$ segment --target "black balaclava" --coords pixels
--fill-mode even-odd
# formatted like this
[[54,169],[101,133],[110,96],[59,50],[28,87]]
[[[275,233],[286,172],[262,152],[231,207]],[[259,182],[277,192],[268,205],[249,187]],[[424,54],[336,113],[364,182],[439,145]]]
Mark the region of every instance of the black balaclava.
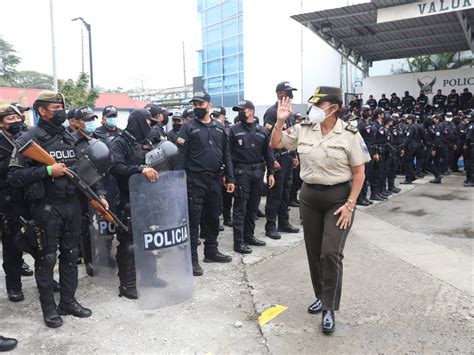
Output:
[[127,125],[126,130],[136,138],[138,142],[144,142],[148,135],[151,129],[146,120],[151,118],[149,111],[145,109],[138,109],[133,111],[129,116]]

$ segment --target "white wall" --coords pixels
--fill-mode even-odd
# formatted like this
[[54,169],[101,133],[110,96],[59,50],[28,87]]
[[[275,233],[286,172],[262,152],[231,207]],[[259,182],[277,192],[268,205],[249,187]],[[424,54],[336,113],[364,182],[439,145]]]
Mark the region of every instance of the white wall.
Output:
[[384,92],[388,98],[392,92],[396,92],[399,97],[403,96],[405,91],[408,90],[412,96],[417,97],[420,92],[420,87],[417,80],[419,79],[423,84],[431,83],[435,78],[436,80],[433,86],[431,93],[427,93],[431,103],[432,98],[438,89],[441,89],[444,95],[448,95],[452,89],[456,89],[457,93],[462,93],[463,89],[467,87],[472,93],[474,90],[474,68],[465,68],[461,69],[413,73],[385,76],[368,77],[363,80],[363,96],[364,102],[371,94],[378,100]]
[[316,86],[340,86],[340,55],[316,35],[296,21],[289,17],[292,15],[348,5],[346,1],[340,0],[328,2],[309,0],[294,1],[274,0],[264,0],[254,1],[246,0],[243,8],[244,34],[244,67],[245,93],[246,99],[252,100],[255,105],[271,105],[276,101],[275,88],[277,83],[287,80],[299,90],[295,92],[294,103],[305,103],[312,94]]

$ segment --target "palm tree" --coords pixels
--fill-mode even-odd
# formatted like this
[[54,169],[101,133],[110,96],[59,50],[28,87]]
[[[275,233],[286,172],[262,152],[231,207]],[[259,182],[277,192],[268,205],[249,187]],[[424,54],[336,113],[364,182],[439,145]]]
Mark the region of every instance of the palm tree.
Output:
[[412,58],[407,59],[408,64],[410,72],[419,72],[430,71],[443,70],[456,69],[461,68],[467,66],[474,66],[474,60],[472,55],[467,57],[461,57],[461,52],[450,52],[441,54],[420,56]]

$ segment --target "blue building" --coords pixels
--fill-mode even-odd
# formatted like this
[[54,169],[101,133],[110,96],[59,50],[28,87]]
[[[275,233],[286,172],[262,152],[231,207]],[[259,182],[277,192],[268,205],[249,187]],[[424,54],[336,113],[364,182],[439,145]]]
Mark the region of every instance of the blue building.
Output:
[[203,78],[204,89],[211,95],[213,106],[220,106],[229,107],[234,105],[244,98],[244,79],[243,40],[242,0],[198,0],[198,9],[201,20],[201,26],[202,48],[200,58],[200,74]]

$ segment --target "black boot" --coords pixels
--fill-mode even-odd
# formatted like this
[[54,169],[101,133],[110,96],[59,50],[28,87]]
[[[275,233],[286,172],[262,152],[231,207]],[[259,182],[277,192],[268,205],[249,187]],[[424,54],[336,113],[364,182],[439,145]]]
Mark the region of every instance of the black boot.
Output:
[[59,304],[58,309],[58,313],[61,315],[70,315],[81,318],[86,318],[91,316],[92,315],[92,311],[91,310],[86,308],[81,305],[75,299],[72,302],[68,303],[62,302],[62,300]]
[[0,336],[0,352],[5,352],[13,350],[17,345],[18,341],[16,339],[10,338],[6,338],[2,336]]
[[264,216],[265,218],[265,213],[263,212],[259,209],[257,209],[257,217],[263,218]]
[[87,275],[92,277],[94,273],[93,267],[92,266],[92,262],[91,264],[90,262],[85,264],[86,268],[86,271]]
[[193,276],[202,276],[203,274],[203,270],[200,265],[197,259],[197,257],[195,258],[193,258],[192,263],[193,272]]
[[124,297],[130,299],[138,299],[138,293],[136,287],[131,287],[119,286],[119,297]]
[[58,312],[57,309],[56,305],[52,301],[51,303],[45,304],[41,304],[41,306],[43,313],[43,318],[46,325],[51,328],[56,328],[62,325],[63,321]]
[[266,244],[266,242],[262,240],[258,239],[253,236],[252,237],[244,238],[244,242],[248,245],[257,246],[265,246]]
[[252,253],[252,249],[247,245],[244,243],[240,243],[238,244],[234,244],[233,250],[238,253],[243,254],[250,254]]
[[442,180],[441,176],[437,176],[439,177],[435,177],[435,179],[429,181],[430,183],[437,184],[441,184]]
[[233,227],[233,223],[231,219],[229,218],[224,218],[223,224],[225,225],[223,226],[232,227]]
[[21,289],[17,290],[16,290],[10,289],[12,290],[7,290],[8,297],[11,302],[19,302],[24,300],[24,295]]
[[357,205],[362,206],[369,206],[370,204],[371,203],[367,202],[366,201],[362,199],[358,199],[356,203]]
[[232,257],[229,255],[222,254],[219,250],[216,249],[214,252],[208,253],[206,254],[205,252],[204,262],[211,263],[209,262],[228,263],[232,261]]
[[298,228],[293,226],[288,222],[287,222],[283,224],[278,226],[278,232],[289,233],[297,233],[301,230]]

